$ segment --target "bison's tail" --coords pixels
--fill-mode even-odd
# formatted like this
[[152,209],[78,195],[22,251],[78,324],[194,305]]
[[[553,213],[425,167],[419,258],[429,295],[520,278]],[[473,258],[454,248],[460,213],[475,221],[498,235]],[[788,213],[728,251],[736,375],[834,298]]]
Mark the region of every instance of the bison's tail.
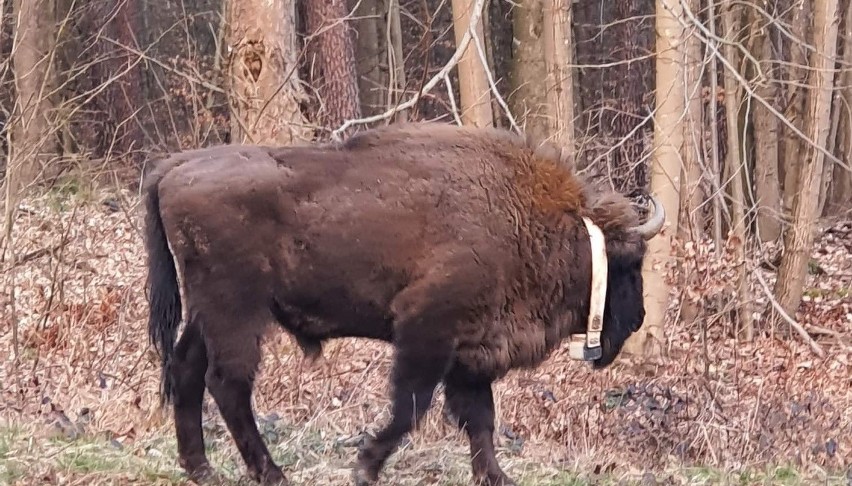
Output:
[[158,183],[161,176],[157,174],[156,179],[147,184],[145,234],[148,259],[148,277],[147,286],[149,302],[149,317],[148,328],[150,341],[157,351],[161,360],[161,405],[165,405],[172,399],[173,391],[170,369],[177,332],[182,316],[182,307],[174,258],[169,247],[160,211]]

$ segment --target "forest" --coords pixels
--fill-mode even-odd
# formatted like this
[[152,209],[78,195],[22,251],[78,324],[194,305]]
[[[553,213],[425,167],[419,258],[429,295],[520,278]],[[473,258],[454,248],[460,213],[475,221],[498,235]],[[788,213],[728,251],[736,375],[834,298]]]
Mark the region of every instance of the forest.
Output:
[[[640,207],[653,196],[665,207],[666,223],[649,245],[643,268],[645,319],[612,366],[599,371],[570,358],[566,344],[535,369],[515,370],[494,385],[497,456],[506,472],[523,485],[626,484],[852,484],[852,1],[842,0],[0,0],[0,290],[0,482],[4,484],[194,484],[180,468],[171,409],[159,407],[160,361],[148,341],[142,174],[169,153],[228,144],[291,145],[340,142],[371,128],[415,121],[501,129],[557,146],[582,176],[624,195]],[[268,335],[252,401],[259,430],[276,461],[294,484],[350,485],[358,446],[391,417],[387,386],[395,351],[386,344],[356,339],[328,342],[321,362],[307,364],[296,342],[283,331]],[[467,440],[442,411],[441,388],[429,415],[388,460],[380,485],[472,484]],[[246,467],[211,396],[204,396],[203,423],[208,457],[227,484],[245,484]]]

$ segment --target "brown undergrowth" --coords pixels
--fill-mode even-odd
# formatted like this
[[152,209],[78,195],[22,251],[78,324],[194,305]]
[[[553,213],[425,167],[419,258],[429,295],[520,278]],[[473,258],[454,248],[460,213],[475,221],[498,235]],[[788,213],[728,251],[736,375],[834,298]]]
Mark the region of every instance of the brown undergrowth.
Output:
[[[621,482],[686,484],[819,483],[846,484],[852,461],[852,296],[852,264],[849,259],[852,225],[840,222],[821,233],[800,319],[827,354],[818,359],[798,337],[761,337],[751,343],[737,343],[729,326],[732,310],[724,305],[732,262],[703,245],[694,246],[683,268],[698,275],[697,284],[676,287],[663,360],[653,365],[622,362],[598,373],[571,360],[563,349],[536,370],[514,372],[496,386],[501,462],[525,484],[604,484]],[[28,201],[16,222],[15,263],[5,262],[0,295],[3,323],[0,345],[8,352],[0,368],[0,482],[23,484],[181,484],[169,414],[158,411],[158,363],[147,342],[143,247],[139,230],[138,197],[130,192],[115,191],[57,204],[54,195]],[[277,458],[299,484],[349,484],[349,469],[362,433],[375,431],[389,416],[386,389],[392,354],[388,345],[357,340],[333,342],[326,347],[324,362],[309,368],[290,339],[278,331],[267,342],[255,400],[262,429]],[[422,430],[412,436],[385,473],[385,484],[469,484],[466,441],[442,419],[440,392]],[[205,425],[214,464],[235,479],[244,471],[238,455],[208,397]],[[686,323],[679,313],[681,300],[698,305],[698,316]],[[760,312],[766,301],[756,283],[751,311]],[[754,265],[771,283],[773,271]]]

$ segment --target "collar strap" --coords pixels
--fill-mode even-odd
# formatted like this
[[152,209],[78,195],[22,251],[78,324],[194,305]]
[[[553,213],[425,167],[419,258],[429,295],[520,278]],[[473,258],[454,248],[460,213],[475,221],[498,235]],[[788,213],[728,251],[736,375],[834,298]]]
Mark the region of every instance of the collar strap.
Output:
[[585,361],[592,361],[598,359],[602,356],[601,341],[601,336],[608,276],[608,262],[605,247],[605,240],[601,229],[588,218],[584,217],[583,221],[586,227],[590,240],[592,267],[590,304],[588,317],[587,330],[586,334],[576,334],[570,343],[569,356],[573,359]]

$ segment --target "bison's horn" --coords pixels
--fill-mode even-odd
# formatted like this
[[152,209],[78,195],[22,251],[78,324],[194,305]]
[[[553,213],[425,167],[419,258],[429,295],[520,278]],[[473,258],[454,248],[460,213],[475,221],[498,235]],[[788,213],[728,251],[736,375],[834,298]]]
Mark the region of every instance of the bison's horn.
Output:
[[658,199],[653,194],[650,197],[654,207],[654,212],[645,223],[642,224],[633,228],[633,230],[643,236],[647,241],[659,233],[665,221],[666,216],[664,207]]

